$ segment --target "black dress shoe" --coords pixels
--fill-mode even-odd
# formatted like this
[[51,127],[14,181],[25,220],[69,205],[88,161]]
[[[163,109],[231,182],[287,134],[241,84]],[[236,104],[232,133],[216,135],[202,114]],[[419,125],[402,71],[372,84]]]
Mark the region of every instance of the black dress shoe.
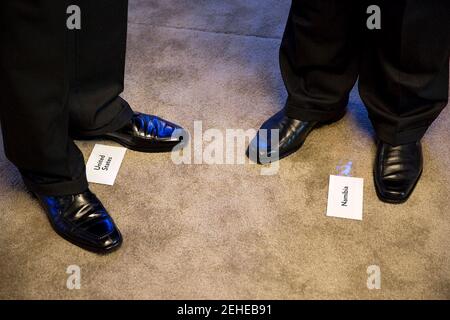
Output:
[[[311,131],[316,128],[321,126],[338,120],[344,116],[344,113],[337,118],[325,123],[314,121],[303,121],[287,117],[285,114],[285,110],[283,109],[270,118],[261,126],[260,130],[266,130],[266,134],[261,135],[261,131],[259,131],[257,135],[251,142],[247,151],[247,156],[252,160],[261,164],[271,163],[275,158],[275,160],[284,158],[300,149]],[[279,142],[277,141],[277,145],[272,145],[272,130],[279,130]],[[252,158],[257,157],[257,159]]]
[[87,250],[98,253],[108,253],[119,247],[122,243],[122,237],[113,220],[109,215],[101,203],[93,193],[88,190],[83,193],[75,195],[61,196],[49,196],[35,195],[46,210],[47,215],[54,230],[65,239],[74,244]]
[[374,178],[377,194],[382,201],[392,203],[402,203],[406,201],[413,191],[423,171],[423,160],[421,142],[417,142],[403,145],[395,146],[379,141],[378,144],[377,156],[374,169]]
[[155,116],[139,113],[135,113],[130,122],[124,127],[117,131],[110,133],[95,138],[111,140],[115,141],[129,149],[142,152],[166,152],[171,151],[176,146],[182,142],[184,146],[187,142],[187,135],[184,129],[177,125]]

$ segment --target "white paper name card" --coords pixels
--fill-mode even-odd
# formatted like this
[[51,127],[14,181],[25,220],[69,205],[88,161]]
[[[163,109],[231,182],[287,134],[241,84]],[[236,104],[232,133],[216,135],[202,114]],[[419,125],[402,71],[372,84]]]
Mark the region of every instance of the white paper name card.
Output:
[[119,171],[127,149],[120,147],[107,146],[98,144],[96,144],[91,154],[87,163],[86,168],[87,178],[88,182],[109,185],[114,185],[115,180]]
[[327,212],[326,216],[350,219],[362,220],[363,210],[363,179],[352,177],[330,175]]

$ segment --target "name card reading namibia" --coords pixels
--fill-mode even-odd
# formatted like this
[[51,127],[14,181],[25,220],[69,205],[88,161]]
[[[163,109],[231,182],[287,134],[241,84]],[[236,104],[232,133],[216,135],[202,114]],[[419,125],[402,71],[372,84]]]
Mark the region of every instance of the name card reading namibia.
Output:
[[95,183],[109,185],[114,185],[114,183],[125,155],[127,148],[108,146],[104,145],[96,144],[90,156],[86,166],[87,180],[91,183]]
[[362,220],[363,210],[363,179],[351,177],[330,175],[328,199],[327,216],[359,220]]

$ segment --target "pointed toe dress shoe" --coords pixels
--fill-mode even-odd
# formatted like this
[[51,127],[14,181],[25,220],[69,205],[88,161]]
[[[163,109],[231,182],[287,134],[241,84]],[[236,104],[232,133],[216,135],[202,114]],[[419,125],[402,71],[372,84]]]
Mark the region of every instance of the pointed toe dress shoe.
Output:
[[[261,127],[257,135],[251,142],[247,151],[247,156],[252,160],[260,164],[264,164],[279,160],[288,156],[300,149],[308,136],[312,130],[323,125],[337,121],[344,116],[344,113],[337,118],[323,123],[316,121],[303,121],[291,118],[287,116],[285,110],[283,109],[267,120]],[[274,130],[278,130],[278,140],[273,134]]]
[[406,201],[412,193],[416,185],[419,180],[423,170],[423,160],[422,149],[420,141],[408,144],[395,146],[379,141],[377,148],[377,157],[375,162],[374,175],[375,185],[378,197],[384,202],[393,203],[402,203]]
[[93,252],[103,254],[111,252],[120,247],[122,243],[122,237],[113,220],[101,203],[93,193],[88,190],[83,193],[74,195],[62,196],[44,196],[35,194],[39,201],[46,211],[47,215],[54,230],[62,237],[72,243],[80,247]]
[[183,146],[187,143],[188,137],[187,132],[179,126],[156,116],[139,113],[136,112],[128,124],[122,128],[114,132],[105,134],[98,138],[110,140],[114,141],[130,149],[135,151],[153,153],[151,152],[168,152],[172,151],[174,147],[180,144]]

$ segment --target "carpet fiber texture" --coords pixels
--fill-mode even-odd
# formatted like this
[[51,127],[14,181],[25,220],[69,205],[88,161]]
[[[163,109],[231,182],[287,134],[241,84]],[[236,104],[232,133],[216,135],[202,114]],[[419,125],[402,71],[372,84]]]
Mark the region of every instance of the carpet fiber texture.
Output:
[[[39,299],[348,299],[450,298],[450,136],[450,108],[445,109],[424,138],[425,169],[421,180],[409,201],[402,205],[389,205],[379,201],[374,190],[372,171],[375,150],[373,130],[356,90],[353,90],[347,116],[340,122],[314,131],[300,152],[280,162],[279,172],[274,175],[261,175],[261,166],[251,163],[237,165],[205,164],[175,165],[170,154],[144,154],[128,151],[114,186],[90,185],[117,222],[124,236],[122,249],[106,257],[91,254],[69,244],[53,232],[43,211],[26,191],[17,171],[0,151],[0,298]],[[290,2],[286,0],[130,0],[130,12],[125,97],[136,110],[160,115],[181,124],[192,131],[195,121],[202,121],[203,130],[214,128],[225,134],[226,129],[257,129],[262,122],[282,107],[286,96],[278,66],[278,49]],[[329,174],[337,174],[337,167],[352,161],[352,175],[365,178],[363,222],[325,217]],[[77,264],[81,269],[81,290],[68,290],[66,268]],[[367,267],[377,265],[381,270],[381,290],[367,289]],[[95,142],[77,142],[87,159]]]

